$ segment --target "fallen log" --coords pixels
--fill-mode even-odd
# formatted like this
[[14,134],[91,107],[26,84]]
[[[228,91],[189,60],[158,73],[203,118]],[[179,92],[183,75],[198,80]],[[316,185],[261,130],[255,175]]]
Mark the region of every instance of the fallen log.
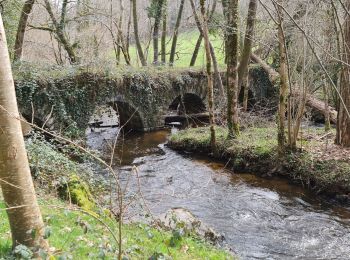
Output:
[[[325,103],[322,101],[316,98],[311,95],[308,95],[306,102],[306,106],[310,107],[311,108],[317,112],[323,114],[325,117],[326,112]],[[336,109],[330,106],[329,107],[328,105],[330,122],[336,125],[337,121],[337,113]]]
[[[259,64],[268,75],[271,83],[274,87],[275,85],[279,79],[279,73],[270,66],[257,55],[253,53],[251,55],[251,59],[254,63]],[[322,101],[309,94],[306,101],[306,106],[310,108],[316,112],[322,114],[324,117],[326,114],[326,107],[325,102]],[[328,106],[329,114],[331,123],[337,124],[337,113],[336,109],[331,106]],[[293,95],[301,97],[302,93],[298,91],[296,91]]]

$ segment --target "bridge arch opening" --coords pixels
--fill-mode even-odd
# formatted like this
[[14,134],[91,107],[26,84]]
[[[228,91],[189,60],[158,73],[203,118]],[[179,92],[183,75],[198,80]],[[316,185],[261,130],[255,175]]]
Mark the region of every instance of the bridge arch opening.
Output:
[[128,103],[123,101],[115,101],[117,102],[113,102],[112,106],[113,108],[117,113],[119,117],[119,125],[123,127],[123,128],[127,130],[138,131],[142,131],[144,130],[144,126],[140,115],[138,111],[132,106]]
[[191,93],[185,93],[187,94],[177,96],[171,103],[169,107],[169,114],[165,118],[165,124],[167,125],[184,127],[185,126],[193,126],[193,127],[201,125],[205,125],[209,120],[208,113],[206,113],[206,107],[201,97],[195,94]]
[[182,96],[180,95],[175,98],[170,105],[169,108],[172,112],[176,111],[178,115],[191,114],[195,114],[202,113],[206,112],[206,107],[203,101],[198,95],[191,93],[187,93]]

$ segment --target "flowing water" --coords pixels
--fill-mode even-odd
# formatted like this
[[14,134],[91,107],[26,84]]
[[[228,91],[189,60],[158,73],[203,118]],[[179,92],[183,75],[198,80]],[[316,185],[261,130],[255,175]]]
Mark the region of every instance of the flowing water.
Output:
[[[126,137],[123,143],[123,152],[118,148],[118,158],[122,158],[121,166],[117,166],[125,183],[129,183],[129,189],[136,191],[139,187],[136,181],[128,181],[133,165],[137,165],[139,176],[141,191],[151,211],[156,215],[164,212],[173,207],[181,207],[189,209],[196,216],[211,226],[217,231],[225,235],[227,245],[242,259],[350,259],[350,209],[335,204],[320,198],[308,191],[279,178],[269,179],[264,179],[251,174],[236,174],[225,168],[224,164],[203,158],[186,155],[182,155],[167,148],[165,144],[169,135],[169,131],[159,131]],[[111,130],[107,130],[103,133],[91,133],[88,137],[91,146],[103,150],[105,139],[111,139],[116,133]],[[116,158],[116,166],[120,163]]]

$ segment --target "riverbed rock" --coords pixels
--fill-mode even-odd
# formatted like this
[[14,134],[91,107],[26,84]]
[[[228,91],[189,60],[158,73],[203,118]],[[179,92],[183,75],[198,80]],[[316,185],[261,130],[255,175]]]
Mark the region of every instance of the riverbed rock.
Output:
[[201,221],[196,217],[188,210],[184,208],[172,208],[165,213],[160,215],[158,219],[159,223],[162,227],[167,228],[172,230],[179,229],[183,229],[186,234],[193,234],[197,235],[214,244],[218,244],[224,240],[224,236],[218,233],[213,229],[209,226]]

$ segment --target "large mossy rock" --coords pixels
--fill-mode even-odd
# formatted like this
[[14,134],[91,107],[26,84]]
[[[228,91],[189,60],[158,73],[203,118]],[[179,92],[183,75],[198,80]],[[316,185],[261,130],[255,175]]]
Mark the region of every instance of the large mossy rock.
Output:
[[159,216],[158,220],[160,225],[165,228],[172,229],[170,230],[182,229],[188,234],[194,234],[214,244],[218,244],[224,240],[224,235],[219,234],[206,224],[202,222],[197,218],[188,210],[184,208],[172,208],[165,213]]

